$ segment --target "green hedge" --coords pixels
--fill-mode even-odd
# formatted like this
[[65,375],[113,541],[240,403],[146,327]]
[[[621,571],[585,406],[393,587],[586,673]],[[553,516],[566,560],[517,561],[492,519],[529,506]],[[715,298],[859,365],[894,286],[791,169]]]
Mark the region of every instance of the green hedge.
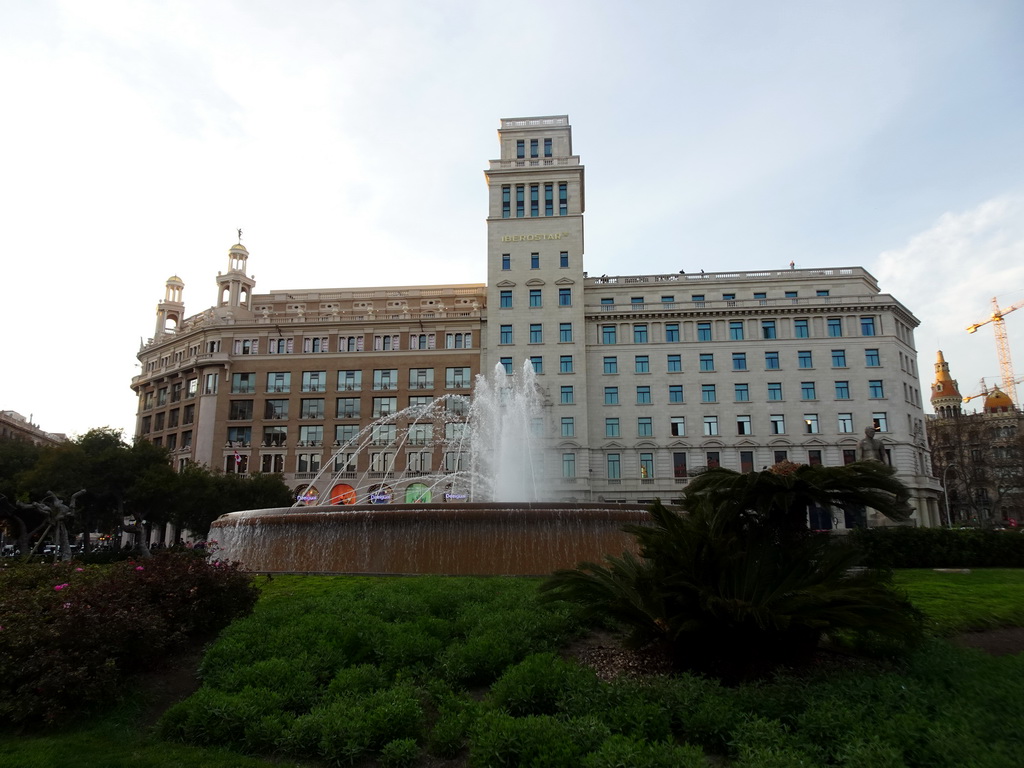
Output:
[[908,526],[850,530],[849,536],[864,553],[864,566],[883,568],[1013,568],[1024,567],[1024,533],[1013,531],[997,531],[972,529],[918,528]]

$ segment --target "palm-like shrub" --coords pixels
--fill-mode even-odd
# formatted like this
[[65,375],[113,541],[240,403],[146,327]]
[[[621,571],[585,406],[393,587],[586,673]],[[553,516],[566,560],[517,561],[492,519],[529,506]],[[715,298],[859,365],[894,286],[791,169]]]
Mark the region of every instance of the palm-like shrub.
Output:
[[873,462],[834,468],[789,466],[747,475],[715,469],[695,479],[684,498],[685,514],[678,514],[657,503],[651,508],[652,524],[627,528],[638,540],[641,556],[606,557],[604,564],[582,563],[577,569],[558,571],[542,587],[547,598],[578,601],[590,615],[611,617],[625,627],[628,641],[636,647],[656,641],[665,644],[679,665],[734,680],[757,675],[777,665],[808,660],[823,635],[844,631],[885,636],[907,644],[919,635],[920,619],[910,604],[891,590],[883,574],[854,568],[858,561],[857,551],[826,535],[808,533],[806,523],[807,503],[835,506],[870,503],[873,508],[897,518],[904,516],[906,492],[887,467]]

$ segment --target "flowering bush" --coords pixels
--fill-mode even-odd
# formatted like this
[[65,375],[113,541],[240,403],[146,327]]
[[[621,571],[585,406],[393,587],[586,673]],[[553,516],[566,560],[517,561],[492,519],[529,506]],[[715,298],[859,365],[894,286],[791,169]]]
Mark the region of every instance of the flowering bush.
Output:
[[142,564],[127,562],[83,568],[68,563],[23,565],[0,573],[0,720],[19,723],[51,722],[73,710],[99,705],[113,700],[126,675],[159,662],[164,654],[225,627],[234,617],[250,612],[258,594],[246,575],[227,565],[212,566],[193,556],[166,552]]

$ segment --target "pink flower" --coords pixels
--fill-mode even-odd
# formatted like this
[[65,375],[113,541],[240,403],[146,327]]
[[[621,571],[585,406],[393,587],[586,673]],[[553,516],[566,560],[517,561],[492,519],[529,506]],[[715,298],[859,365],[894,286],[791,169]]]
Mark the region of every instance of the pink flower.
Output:
[[70,602],[66,602],[63,604],[63,608],[66,609],[70,608],[72,604]]
[[74,570],[77,572],[83,572],[84,570],[84,568],[79,567]]
[[54,588],[55,591],[60,591],[69,586],[68,582],[63,584],[55,585]]
[[144,567],[140,565],[135,568],[135,571],[144,571]]

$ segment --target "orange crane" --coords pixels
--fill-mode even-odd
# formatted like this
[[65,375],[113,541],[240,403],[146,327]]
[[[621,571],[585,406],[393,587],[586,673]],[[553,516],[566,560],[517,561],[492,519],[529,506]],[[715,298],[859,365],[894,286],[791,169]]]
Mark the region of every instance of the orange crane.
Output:
[[[962,398],[962,403],[967,403],[972,400],[979,397],[984,397],[990,394],[992,390],[989,389],[983,377],[980,382],[980,392]],[[1024,377],[1018,377],[1014,380],[1014,384],[1018,384],[1024,382]]]
[[1006,330],[1004,316],[1024,306],[1024,299],[1006,308],[999,308],[997,297],[992,298],[993,311],[990,317],[982,321],[968,326],[966,330],[970,333],[976,332],[978,328],[992,322],[995,336],[1003,387],[1003,392],[1009,396],[1014,405],[1018,407],[1014,374]]

